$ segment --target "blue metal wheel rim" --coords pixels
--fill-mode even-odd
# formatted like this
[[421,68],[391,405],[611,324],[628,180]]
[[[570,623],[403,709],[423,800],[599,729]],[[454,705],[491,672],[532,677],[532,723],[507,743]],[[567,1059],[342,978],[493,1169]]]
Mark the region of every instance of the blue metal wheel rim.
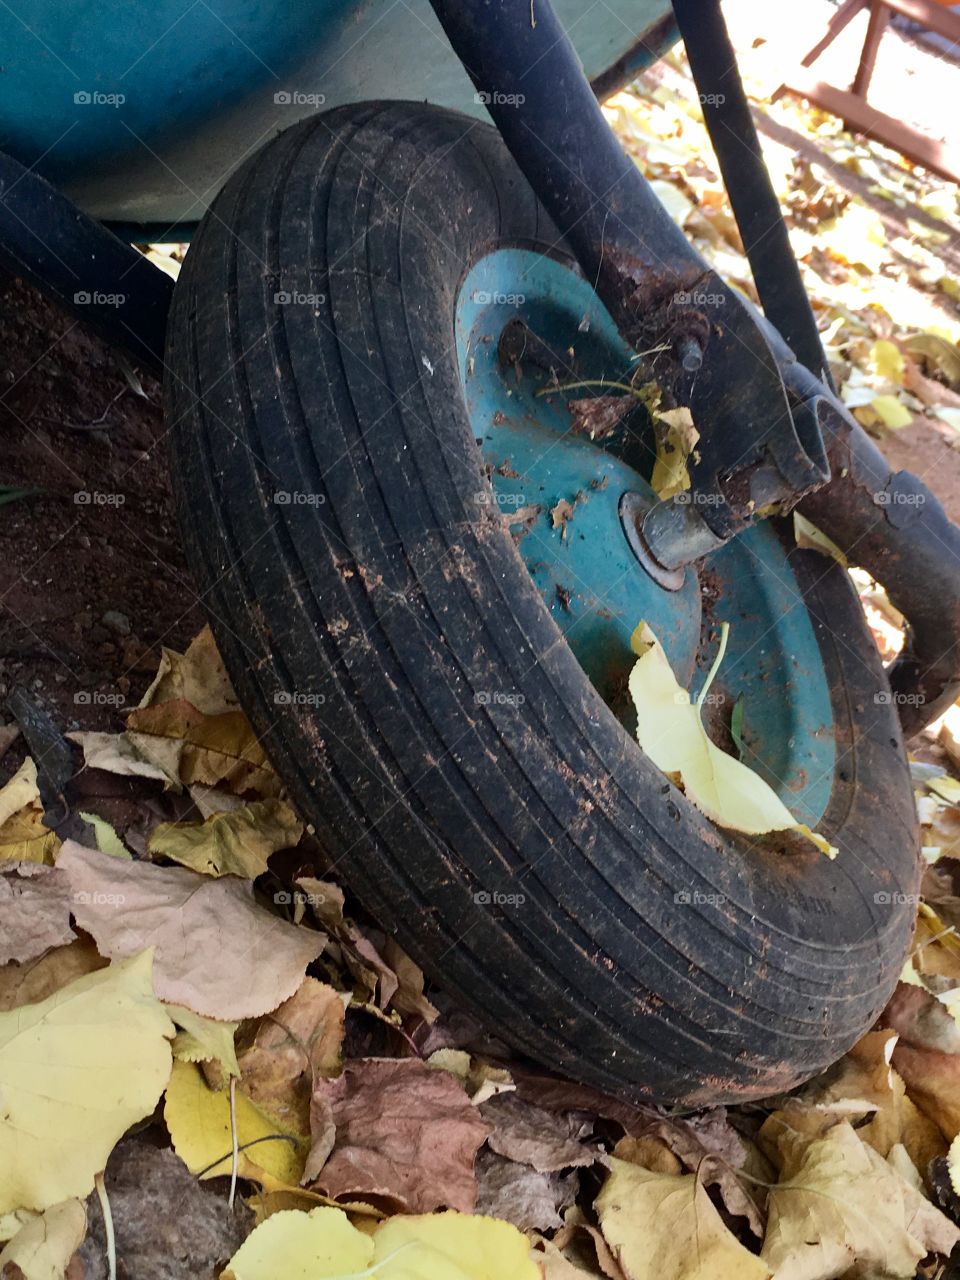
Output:
[[621,494],[630,491],[654,496],[648,482],[655,454],[642,408],[608,446],[573,432],[567,400],[596,393],[586,389],[538,396],[549,384],[548,372],[528,365],[503,366],[497,344],[506,323],[519,316],[553,350],[569,354],[575,378],[623,381],[631,375],[633,355],[590,286],[567,264],[524,248],[500,248],[478,261],[461,284],[456,311],[456,338],[466,404],[490,474],[493,502],[511,529],[535,585],[583,669],[619,719],[632,730],[634,721],[625,683],[633,660],[628,641],[637,623],[644,618],[660,638],[680,681],[696,692],[715,653],[721,622],[731,624],[727,654],[712,692],[722,736],[732,705],[741,698],[743,760],[768,780],[799,820],[815,826],[827,808],[837,762],[827,673],[809,614],[779,534],[768,522],[756,525],[689,572],[680,591],[665,591],[645,572],[628,545],[618,512]]

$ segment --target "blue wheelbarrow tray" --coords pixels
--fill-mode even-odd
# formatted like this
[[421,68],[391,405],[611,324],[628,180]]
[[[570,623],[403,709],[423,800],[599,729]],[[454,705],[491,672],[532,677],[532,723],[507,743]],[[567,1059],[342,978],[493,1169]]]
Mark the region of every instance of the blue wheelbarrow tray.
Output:
[[[200,218],[231,172],[271,136],[306,116],[343,104],[371,99],[425,100],[486,119],[486,112],[426,0],[325,0],[321,5],[266,3],[255,0],[34,0],[21,16],[5,5],[0,10],[0,38],[4,52],[0,81],[0,148],[54,183],[92,217],[159,238],[175,238]],[[676,38],[670,5],[663,0],[613,0],[593,8],[571,0],[557,0],[556,8],[595,88],[611,92],[664,52]]]

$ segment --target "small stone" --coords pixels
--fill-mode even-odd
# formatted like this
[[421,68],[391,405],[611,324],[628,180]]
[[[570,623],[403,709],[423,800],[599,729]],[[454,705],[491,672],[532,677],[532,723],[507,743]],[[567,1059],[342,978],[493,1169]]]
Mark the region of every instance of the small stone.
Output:
[[120,635],[125,636],[130,634],[131,630],[131,624],[129,618],[124,614],[115,610],[108,610],[103,615],[101,620],[104,625]]

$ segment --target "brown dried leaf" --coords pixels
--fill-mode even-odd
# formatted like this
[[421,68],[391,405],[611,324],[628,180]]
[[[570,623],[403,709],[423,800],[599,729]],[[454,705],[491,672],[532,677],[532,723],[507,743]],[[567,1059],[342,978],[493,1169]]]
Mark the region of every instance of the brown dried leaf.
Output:
[[109,962],[100,955],[91,939],[84,937],[66,946],[55,948],[36,960],[22,964],[10,963],[0,967],[0,1012],[39,1002],[76,979],[106,966]]
[[240,1050],[238,1057],[241,1073],[240,1089],[265,1113],[276,1118],[282,1129],[310,1134],[310,1100],[316,1080],[334,1075],[340,1070],[340,1053],[344,1028],[344,1002],[335,989],[308,976],[293,995],[259,1023],[248,1046]]
[[201,873],[214,876],[231,875],[253,879],[267,871],[269,857],[278,850],[295,847],[302,834],[303,826],[291,807],[282,800],[272,799],[249,803],[231,811],[214,813],[201,822],[160,823],[151,833],[148,845],[149,854],[159,854]]
[[[339,1079],[318,1081],[313,1100],[327,1107],[336,1132],[334,1149],[315,1180],[315,1189],[338,1200],[357,1199],[380,1204],[392,1212],[430,1213],[444,1206],[470,1213],[474,1208],[477,1191],[474,1164],[476,1152],[491,1130],[454,1078],[446,1072],[432,1070],[418,1059],[361,1059],[347,1063]],[[311,1158],[307,1171],[314,1172],[318,1162]]]
[[252,792],[262,797],[278,796],[280,784],[252,728],[241,711],[229,711],[207,716],[185,700],[179,699],[133,710],[127,721],[127,737],[141,756],[157,766],[173,783],[223,785],[238,793]]
[[21,964],[37,958],[52,948],[67,944],[77,937],[70,926],[71,896],[69,880],[61,871],[31,862],[0,864],[0,966],[12,960]]
[[94,937],[102,954],[117,958],[135,955],[149,947],[156,947],[153,970],[155,993],[161,999],[223,1021],[255,1017],[271,1011],[297,990],[307,965],[323,951],[324,935],[288,924],[255,903],[251,885],[234,877],[212,879],[180,867],[161,867],[143,862],[125,862],[69,841],[62,848],[57,865],[70,878],[76,922]]
[[216,646],[211,629],[208,624],[193,640],[183,655],[164,647],[161,651],[161,659],[157,674],[138,705],[143,708],[172,701],[185,700],[205,715],[217,715],[239,709],[239,702]]
[[476,1164],[478,1191],[475,1212],[479,1214],[504,1219],[523,1231],[556,1229],[564,1224],[560,1213],[575,1202],[578,1186],[578,1174],[574,1171],[564,1174],[539,1172],[527,1164],[519,1164],[484,1148],[478,1154]]
[[582,1122],[569,1114],[561,1116],[518,1098],[515,1093],[503,1093],[484,1103],[480,1109],[482,1117],[494,1127],[487,1141],[493,1151],[513,1161],[529,1165],[541,1173],[557,1172],[562,1169],[592,1165],[601,1157],[601,1151],[585,1147],[578,1138],[583,1128]]
[[567,408],[571,416],[571,430],[575,433],[588,434],[593,440],[600,441],[612,435],[630,409],[636,407],[636,401],[632,396],[625,394],[579,398],[567,401]]

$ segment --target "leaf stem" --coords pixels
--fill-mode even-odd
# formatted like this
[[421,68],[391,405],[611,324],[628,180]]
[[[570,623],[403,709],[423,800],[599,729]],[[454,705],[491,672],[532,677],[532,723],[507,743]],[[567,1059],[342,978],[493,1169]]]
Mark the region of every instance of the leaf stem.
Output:
[[104,1222],[108,1268],[108,1280],[117,1280],[116,1244],[111,1209],[104,1181],[104,1173],[101,1171],[95,1175],[95,1185]]
[[721,625],[721,633],[718,651],[709,670],[704,684],[696,701],[696,709],[700,711],[725,655],[730,628],[728,622],[724,621]]

